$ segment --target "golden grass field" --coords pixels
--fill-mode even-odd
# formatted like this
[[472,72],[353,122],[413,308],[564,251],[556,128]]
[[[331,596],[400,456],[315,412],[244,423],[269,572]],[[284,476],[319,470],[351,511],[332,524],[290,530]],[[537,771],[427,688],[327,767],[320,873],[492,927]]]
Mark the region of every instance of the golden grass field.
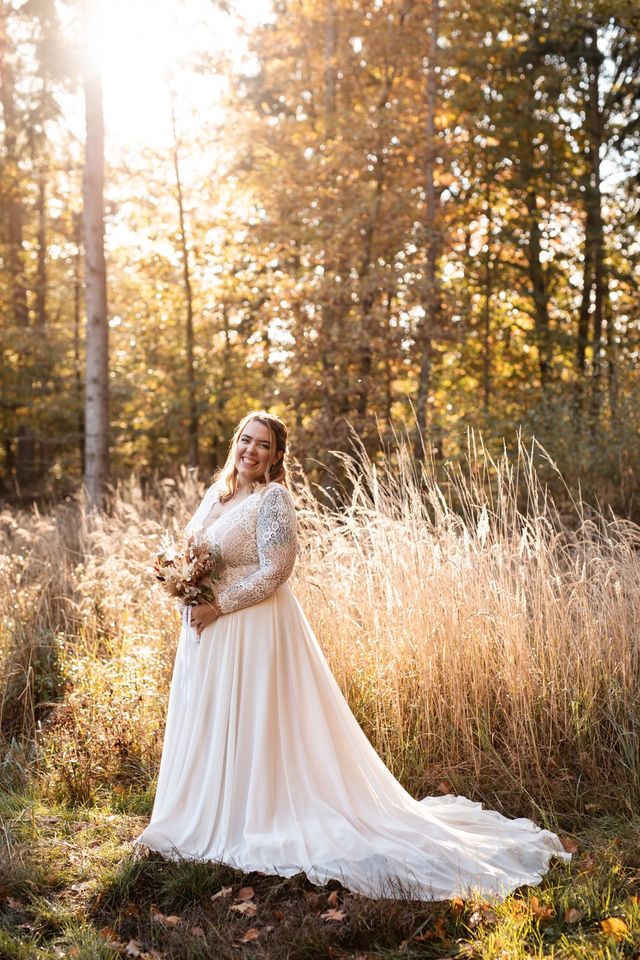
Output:
[[[4,510],[0,515],[0,624],[2,764],[2,885],[0,889],[0,957],[122,956],[131,940],[141,956],[365,957],[369,956],[604,957],[640,955],[640,849],[635,830],[640,791],[640,526],[586,506],[568,492],[554,504],[541,476],[554,468],[546,452],[519,444],[517,456],[493,459],[473,435],[465,462],[447,465],[438,476],[432,463],[419,468],[402,442],[387,460],[374,465],[358,452],[337,462],[349,490],[338,510],[320,506],[311,484],[296,483],[301,546],[292,584],[352,709],[383,760],[416,798],[441,790],[463,793],[513,816],[525,815],[560,832],[576,852],[572,865],[555,865],[542,888],[509,900],[496,912],[477,905],[384,905],[340,892],[346,917],[332,925],[323,919],[309,884],[268,880],[255,896],[269,904],[271,924],[248,925],[259,933],[242,944],[211,897],[226,882],[244,883],[224,868],[182,873],[155,858],[135,863],[128,845],[150,811],[180,616],[153,582],[149,563],[165,529],[178,534],[199,502],[205,483],[187,474],[141,486],[134,477],[114,486],[108,514],[87,515],[79,497],[39,510]],[[295,931],[271,916],[283,896],[301,911]],[[148,920],[150,908],[188,911],[173,926]],[[173,929],[183,922],[204,932],[186,939]]]

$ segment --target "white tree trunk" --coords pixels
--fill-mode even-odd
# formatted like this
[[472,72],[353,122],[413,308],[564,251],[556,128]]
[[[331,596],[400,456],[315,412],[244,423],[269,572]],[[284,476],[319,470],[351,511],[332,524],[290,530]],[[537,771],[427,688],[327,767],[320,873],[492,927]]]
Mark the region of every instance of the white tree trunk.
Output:
[[[89,503],[99,509],[103,508],[109,461],[109,402],[108,331],[103,202],[104,176],[104,127],[102,103],[102,83],[100,73],[87,61],[84,76],[86,122],[86,146],[83,191],[83,216],[85,259],[86,344],[85,443],[85,488]],[[83,0],[84,40],[90,37],[92,5],[91,0]]]

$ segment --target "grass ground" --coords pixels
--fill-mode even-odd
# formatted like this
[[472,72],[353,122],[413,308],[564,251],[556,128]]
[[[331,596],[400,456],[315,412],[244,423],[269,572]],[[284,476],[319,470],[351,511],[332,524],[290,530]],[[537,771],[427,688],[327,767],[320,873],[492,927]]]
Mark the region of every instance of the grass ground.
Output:
[[569,864],[556,862],[539,887],[525,887],[501,903],[377,901],[349,893],[336,882],[317,888],[302,875],[288,879],[241,873],[223,865],[164,861],[160,855],[135,853],[130,844],[147,820],[139,811],[150,804],[151,796],[115,794],[85,807],[47,804],[31,795],[6,793],[1,802],[3,865],[0,881],[0,959],[5,960],[52,960],[63,957],[90,960],[133,957],[174,960],[197,958],[265,958],[283,960],[464,957],[473,960],[519,960],[532,957],[579,958],[640,957],[640,819],[603,819],[581,828],[574,858]]

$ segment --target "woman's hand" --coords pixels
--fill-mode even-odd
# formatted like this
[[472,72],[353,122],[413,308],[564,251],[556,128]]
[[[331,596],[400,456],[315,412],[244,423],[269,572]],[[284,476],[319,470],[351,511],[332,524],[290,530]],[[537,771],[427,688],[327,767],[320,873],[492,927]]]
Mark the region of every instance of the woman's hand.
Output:
[[218,618],[222,612],[216,603],[204,603],[191,606],[190,623],[196,630],[199,638],[204,629]]

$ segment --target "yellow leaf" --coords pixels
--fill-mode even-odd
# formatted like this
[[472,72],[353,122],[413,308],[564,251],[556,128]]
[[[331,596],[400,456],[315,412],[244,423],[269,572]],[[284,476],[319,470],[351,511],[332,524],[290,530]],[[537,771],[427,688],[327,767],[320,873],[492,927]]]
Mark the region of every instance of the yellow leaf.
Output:
[[550,906],[543,906],[535,895],[530,898],[530,907],[533,915],[537,920],[551,919],[554,915],[554,909]]
[[525,901],[518,898],[514,898],[510,903],[512,910],[516,913],[521,913],[528,912],[528,907]]
[[624,938],[628,931],[627,924],[621,918],[615,917],[609,917],[601,921],[601,927],[604,933],[609,936],[613,936],[616,939],[620,940]]

